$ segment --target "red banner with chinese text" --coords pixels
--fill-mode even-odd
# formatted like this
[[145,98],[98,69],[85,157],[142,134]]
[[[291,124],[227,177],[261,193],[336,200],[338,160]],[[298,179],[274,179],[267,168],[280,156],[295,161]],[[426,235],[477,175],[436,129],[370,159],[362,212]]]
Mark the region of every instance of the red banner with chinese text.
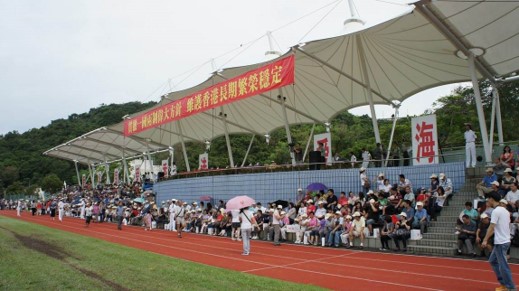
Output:
[[294,83],[294,56],[292,55],[257,69],[248,72],[223,82],[219,83],[190,95],[174,101],[137,116],[125,120],[124,125],[124,133],[126,137],[161,125],[176,120],[182,119],[195,114],[259,94]]

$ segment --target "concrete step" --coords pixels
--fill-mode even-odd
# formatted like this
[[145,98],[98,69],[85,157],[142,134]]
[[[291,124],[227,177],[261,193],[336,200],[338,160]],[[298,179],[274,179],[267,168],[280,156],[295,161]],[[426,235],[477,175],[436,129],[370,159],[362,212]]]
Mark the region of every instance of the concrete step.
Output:
[[432,246],[412,245],[408,245],[408,252],[416,254],[426,255],[443,256],[455,256],[456,254],[457,248],[455,247],[444,247]]
[[412,245],[426,246],[441,247],[447,247],[451,248],[457,246],[457,242],[452,240],[431,239],[430,239],[420,239],[422,240],[410,241]]
[[438,227],[445,228],[454,229],[456,225],[456,221],[454,220],[450,220],[452,221],[447,221],[443,222],[439,221],[431,221],[430,223],[430,227]]
[[448,241],[454,241],[458,238],[457,237],[454,233],[454,231],[451,233],[432,233],[429,229],[429,232],[423,234],[423,239],[445,240]]
[[456,231],[455,226],[451,227],[429,227],[428,230],[429,233],[435,233],[448,234],[452,233],[452,234]]

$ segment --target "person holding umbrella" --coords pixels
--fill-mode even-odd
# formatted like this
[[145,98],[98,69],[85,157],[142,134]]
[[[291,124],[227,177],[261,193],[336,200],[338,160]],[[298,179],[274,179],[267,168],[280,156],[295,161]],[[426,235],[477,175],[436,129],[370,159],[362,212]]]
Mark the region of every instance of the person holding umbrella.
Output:
[[226,204],[226,211],[239,210],[240,216],[240,227],[242,235],[243,249],[242,255],[246,256],[250,254],[250,242],[252,230],[252,227],[258,227],[257,223],[254,216],[252,214],[249,209],[250,206],[257,203],[251,198],[247,196],[238,196],[229,200]]

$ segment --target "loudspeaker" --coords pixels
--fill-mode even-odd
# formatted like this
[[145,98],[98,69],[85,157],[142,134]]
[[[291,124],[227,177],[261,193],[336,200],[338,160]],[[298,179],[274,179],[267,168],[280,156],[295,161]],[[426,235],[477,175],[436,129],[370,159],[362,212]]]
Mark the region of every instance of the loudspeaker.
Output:
[[309,154],[309,161],[310,165],[309,169],[312,170],[320,170],[320,163],[322,163],[321,152],[319,151],[310,151]]

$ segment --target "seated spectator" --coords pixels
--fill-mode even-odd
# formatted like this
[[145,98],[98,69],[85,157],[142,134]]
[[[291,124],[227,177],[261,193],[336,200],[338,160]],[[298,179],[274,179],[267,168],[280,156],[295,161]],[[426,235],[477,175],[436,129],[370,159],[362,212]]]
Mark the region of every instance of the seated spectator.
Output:
[[316,239],[316,235],[318,235],[318,230],[320,226],[319,220],[315,216],[314,212],[309,212],[308,215],[308,220],[306,224],[305,232],[305,236],[308,240],[309,241],[305,243],[306,245],[310,244],[314,244]]
[[497,182],[498,183],[497,185],[499,188],[499,184],[497,181],[497,177],[494,172],[492,168],[487,168],[486,171],[486,175],[482,180],[476,187],[477,192],[480,199],[484,199],[486,194],[496,190],[493,187],[493,182]]
[[428,223],[428,216],[427,212],[423,206],[423,202],[417,202],[417,208],[414,215],[414,219],[412,223],[413,228],[418,229],[420,229],[421,233],[421,234],[425,233],[425,228],[427,227]]
[[432,203],[431,210],[431,220],[437,221],[436,220],[436,219],[441,212],[444,204],[447,199],[447,196],[446,196],[442,186],[440,186],[433,195],[433,200],[429,203]]
[[365,221],[364,217],[361,216],[360,212],[355,212],[353,215],[353,219],[354,217],[352,228],[349,234],[349,238],[350,246],[348,247],[354,247],[354,238],[356,237],[360,238],[361,242],[360,243],[360,249],[362,249],[364,245],[364,240],[365,236],[364,233],[365,225]]
[[335,194],[333,189],[328,189],[328,191],[326,201],[326,208],[329,210],[336,211],[338,200],[337,196]]
[[515,177],[512,176],[512,171],[510,168],[506,168],[508,169],[505,169],[504,174],[501,181],[501,185],[499,189],[499,192],[503,198],[506,194],[511,190],[511,185],[512,185],[517,182],[516,181]]
[[476,232],[476,243],[477,247],[481,250],[480,256],[482,257],[486,257],[485,250],[487,250],[489,255],[492,251],[493,241],[493,234],[489,239],[486,248],[481,248],[481,244],[485,237],[487,232],[490,225],[490,218],[491,217],[484,213],[480,215],[480,223]]
[[[396,247],[395,251],[398,251],[402,250],[404,252],[408,251],[407,250],[407,241],[410,237],[411,223],[407,218],[407,213],[403,212],[399,215],[400,219],[395,224],[393,233],[391,235],[394,241]],[[400,246],[400,241],[402,241],[403,248],[401,249]]]
[[476,225],[479,218],[479,214],[473,207],[473,206],[472,202],[468,201],[465,204],[465,209],[461,211],[460,215],[459,216],[458,225],[461,224],[463,224],[463,216],[467,215],[471,221]]
[[366,221],[366,225],[367,225],[369,231],[369,235],[372,236],[373,234],[373,225],[377,224],[378,223],[380,214],[379,213],[379,204],[373,199],[371,199],[368,204],[367,204],[363,210],[363,215]]
[[389,236],[393,233],[394,227],[391,216],[385,216],[384,222],[382,227],[380,230],[380,238],[382,247],[380,249],[381,251],[385,251],[390,250],[389,243],[390,239],[391,241],[391,236]]
[[340,211],[336,211],[335,215],[334,216],[331,221],[331,229],[328,236],[327,241],[327,246],[330,246],[339,247],[340,241],[340,237],[342,233],[342,215]]
[[428,191],[432,193],[436,192],[436,189],[440,186],[439,183],[438,176],[436,174],[432,174],[430,177],[430,187]]
[[400,174],[399,177],[398,187],[398,191],[403,195],[405,195],[406,191],[406,187],[409,187],[412,193],[412,185],[409,179],[405,178],[405,176],[404,174]]
[[458,231],[458,249],[457,251],[458,255],[462,255],[462,248],[464,244],[467,249],[467,254],[469,254],[473,257],[477,256],[475,252],[473,247],[476,237],[476,232],[477,230],[476,223],[466,214],[462,216],[462,224],[457,227]]
[[348,199],[348,197],[346,197],[346,193],[343,191],[341,191],[340,194],[337,204],[337,208],[340,209],[344,206],[347,206],[349,202]]
[[404,200],[402,204],[403,207],[401,211],[406,214],[406,221],[410,221],[408,222],[411,223],[414,221],[415,212],[415,209],[411,206],[411,202],[408,200]]
[[390,183],[389,179],[384,179],[383,184],[382,190],[381,188],[380,191],[381,191],[388,195],[392,187],[392,185]]
[[405,189],[405,193],[403,199],[409,201],[411,206],[413,207],[415,204],[415,195],[412,191],[411,187],[410,186],[406,186]]
[[350,215],[347,215],[344,220],[342,227],[341,240],[342,244],[347,248],[351,247],[350,246],[350,234],[352,230],[353,227],[352,218]]
[[318,207],[315,211],[315,216],[319,217],[322,216],[323,216],[323,218],[327,211],[325,207],[324,206],[325,202],[323,201],[319,201],[318,203]]
[[450,198],[452,196],[453,192],[453,188],[451,179],[446,177],[447,176],[443,173],[440,173],[439,176],[439,186],[443,187],[444,193],[444,195],[448,198]]
[[377,178],[376,183],[377,186],[375,190],[377,191],[375,192],[383,191],[385,187],[384,183],[385,177],[384,173],[379,173],[379,174]]
[[516,202],[519,201],[519,196],[518,183],[517,181],[510,185],[510,189],[508,193],[506,194],[505,199],[507,200],[509,207],[512,211],[513,212],[517,212]]
[[497,164],[503,167],[508,168],[514,168],[515,166],[515,157],[513,152],[510,147],[508,145],[503,148],[503,152],[499,157],[497,161]]

